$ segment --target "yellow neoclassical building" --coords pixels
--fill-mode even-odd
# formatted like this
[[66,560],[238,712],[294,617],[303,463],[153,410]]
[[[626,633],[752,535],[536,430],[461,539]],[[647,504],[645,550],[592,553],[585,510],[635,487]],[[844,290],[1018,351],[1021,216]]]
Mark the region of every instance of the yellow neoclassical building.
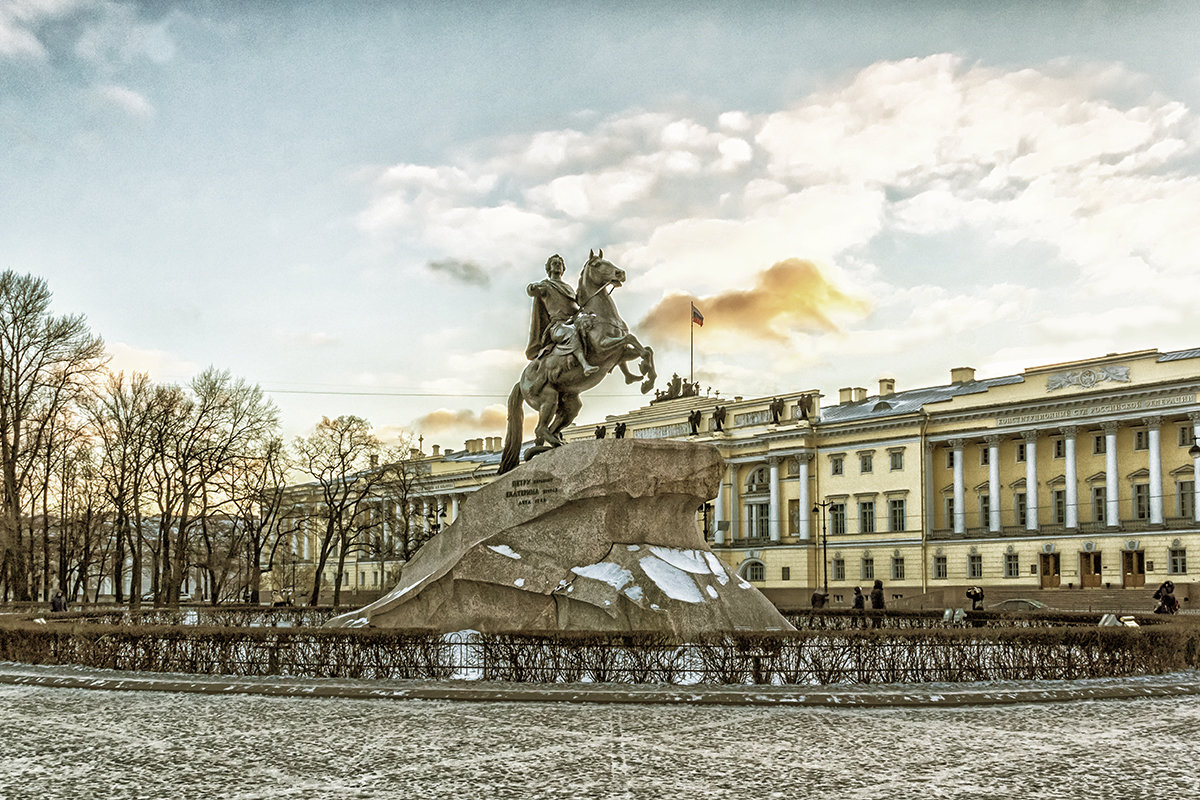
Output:
[[[1185,599],[1200,568],[1200,449],[1194,448],[1200,421],[1200,349],[1162,353],[1148,350],[1029,368],[1017,375],[979,377],[971,368],[948,368],[945,384],[904,390],[891,378],[880,379],[875,393],[859,387],[842,388],[834,399],[814,388],[761,398],[690,396],[662,400],[603,421],[608,437],[621,425],[626,437],[679,439],[715,444],[728,465],[717,496],[696,514],[716,554],[782,606],[807,606],[812,592],[827,586],[833,606],[848,605],[853,589],[882,579],[889,602],[960,605],[963,586],[982,585],[992,599],[1066,590],[1083,592],[1146,591],[1171,578]],[[472,492],[495,476],[501,442],[495,439],[471,441],[463,451],[426,454],[428,478],[418,491],[422,525],[451,521]],[[567,429],[568,440],[594,437],[596,424]],[[350,584],[364,580],[356,563]]]

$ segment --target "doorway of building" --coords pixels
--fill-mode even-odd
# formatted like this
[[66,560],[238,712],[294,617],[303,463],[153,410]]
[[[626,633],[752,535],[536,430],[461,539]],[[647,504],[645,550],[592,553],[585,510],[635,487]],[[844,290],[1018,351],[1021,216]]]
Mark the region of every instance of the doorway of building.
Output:
[[1102,561],[1100,552],[1080,552],[1080,585],[1084,588],[1098,588],[1101,584]]
[[1123,588],[1139,588],[1145,586],[1145,555],[1143,550],[1127,551],[1122,552],[1123,570]]
[[1040,585],[1042,589],[1051,588],[1058,588],[1060,585],[1060,555],[1056,553],[1042,553],[1040,556]]

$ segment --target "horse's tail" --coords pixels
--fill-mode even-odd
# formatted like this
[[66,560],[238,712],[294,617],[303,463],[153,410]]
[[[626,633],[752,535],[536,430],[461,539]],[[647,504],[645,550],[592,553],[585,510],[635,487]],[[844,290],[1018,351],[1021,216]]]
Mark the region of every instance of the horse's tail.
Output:
[[500,466],[496,475],[501,475],[515,468],[519,463],[523,435],[524,413],[523,400],[519,381],[514,387],[509,397],[507,411],[507,426]]

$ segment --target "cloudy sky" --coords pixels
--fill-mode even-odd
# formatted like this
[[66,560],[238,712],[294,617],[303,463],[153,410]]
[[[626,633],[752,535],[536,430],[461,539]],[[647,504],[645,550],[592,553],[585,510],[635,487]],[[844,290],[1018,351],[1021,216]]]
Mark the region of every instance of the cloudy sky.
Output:
[[[41,275],[54,291],[57,312],[83,312],[108,344],[116,368],[149,370],[157,381],[184,381],[210,363],[269,389],[294,436],[325,415],[359,414],[388,434],[404,426],[455,449],[465,437],[502,434],[503,402],[523,365],[530,302],[524,291],[552,252],[564,255],[572,283],[590,248],[599,247],[630,276],[614,296],[626,320],[656,352],[660,372],[688,374],[688,301],[706,314],[695,345],[696,379],[727,396],[864,385],[895,376],[899,389],[946,383],[951,366],[975,366],[983,377],[1115,351],[1200,347],[1200,59],[1200,4],[1187,2],[797,3],[539,3],[111,2],[107,0],[0,0],[0,268]],[[639,406],[644,398],[612,376],[586,397],[581,422]]]

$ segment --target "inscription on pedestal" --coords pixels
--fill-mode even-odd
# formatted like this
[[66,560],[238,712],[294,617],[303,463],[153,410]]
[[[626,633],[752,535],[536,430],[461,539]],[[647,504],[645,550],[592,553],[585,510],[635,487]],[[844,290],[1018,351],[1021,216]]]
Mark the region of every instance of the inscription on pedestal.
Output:
[[511,489],[505,492],[505,499],[517,506],[526,506],[548,502],[548,495],[555,495],[559,493],[558,479],[551,477],[544,477],[513,481]]

